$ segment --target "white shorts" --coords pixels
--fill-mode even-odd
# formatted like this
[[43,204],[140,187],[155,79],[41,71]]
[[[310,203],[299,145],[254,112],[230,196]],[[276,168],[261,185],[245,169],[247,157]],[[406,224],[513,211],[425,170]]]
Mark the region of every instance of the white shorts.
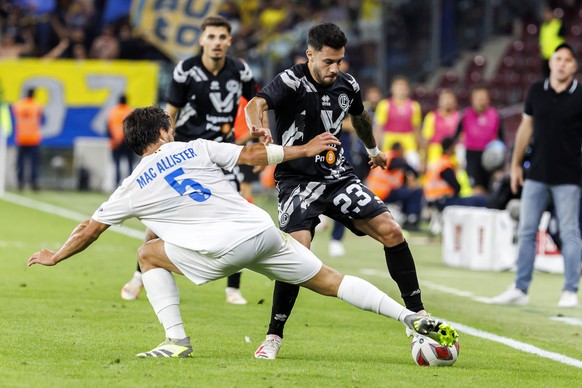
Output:
[[300,284],[314,277],[321,269],[322,263],[313,253],[290,236],[273,226],[254,237],[240,244],[220,257],[211,257],[189,249],[184,248],[165,242],[165,252],[173,264],[189,279],[196,284],[199,285],[228,276],[244,268],[264,275],[271,279],[283,281],[292,284]]

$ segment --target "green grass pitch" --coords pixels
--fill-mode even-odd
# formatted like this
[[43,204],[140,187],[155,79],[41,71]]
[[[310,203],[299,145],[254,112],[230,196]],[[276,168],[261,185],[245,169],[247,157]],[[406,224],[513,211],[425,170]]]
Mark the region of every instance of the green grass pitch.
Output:
[[[410,340],[399,323],[352,307],[336,299],[319,296],[308,290],[302,290],[285,332],[286,336],[278,359],[274,361],[256,360],[252,354],[264,338],[270,311],[273,281],[248,271],[243,272],[242,291],[250,303],[245,306],[227,305],[224,300],[225,280],[198,287],[178,276],[183,318],[194,348],[194,359],[137,359],[135,354],[152,348],[164,340],[164,334],[144,294],[134,302],[121,301],[119,290],[133,273],[139,240],[110,231],[84,252],[52,268],[37,266],[26,268],[28,256],[42,247],[57,249],[79,222],[0,200],[0,387],[183,387],[419,387],[576,387],[582,379],[582,369],[525,352],[460,331],[461,350],[457,363],[453,367],[433,368],[415,366],[410,354]],[[438,289],[438,285],[469,292],[476,296],[490,297],[504,290],[512,281],[513,273],[476,272],[446,267],[442,262],[440,245],[415,234],[410,239],[421,283],[425,305],[432,314],[472,328],[525,343],[578,360],[582,360],[582,309],[562,310],[556,307],[562,284],[562,275],[536,273],[530,293],[530,305],[522,307],[488,305]],[[331,259],[327,254],[328,230],[316,236],[313,251],[326,263],[344,273],[364,277],[400,302],[396,286],[388,276],[381,246],[369,238],[345,234],[347,256]],[[90,216],[106,195],[92,193],[43,192],[24,196]],[[274,199],[258,196],[257,203],[273,214],[275,209]],[[552,317],[570,318],[576,325],[555,321]],[[125,225],[139,230],[140,223],[133,220]]]

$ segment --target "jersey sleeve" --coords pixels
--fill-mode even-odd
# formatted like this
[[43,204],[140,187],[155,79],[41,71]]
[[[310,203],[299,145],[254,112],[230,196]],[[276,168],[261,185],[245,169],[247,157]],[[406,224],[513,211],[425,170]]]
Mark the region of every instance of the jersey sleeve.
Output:
[[427,114],[424,120],[422,130],[422,134],[423,138],[429,140],[433,138],[435,131],[435,115],[433,111],[432,111],[428,113]]
[[92,219],[101,223],[109,225],[120,225],[125,220],[131,217],[131,204],[129,196],[127,195],[128,191],[125,186],[120,186],[110,197],[107,201],[102,204],[93,214]]
[[236,166],[240,154],[244,146],[237,145],[230,143],[224,143],[199,139],[192,142],[197,142],[199,146],[201,146],[205,148],[210,160],[218,166],[223,169],[230,171]]
[[171,82],[168,86],[166,93],[166,101],[170,104],[176,107],[181,108],[185,106],[188,101],[188,86],[187,88],[188,72],[184,67],[185,61],[183,60],[178,63],[174,69]]
[[411,117],[413,127],[416,127],[420,126],[422,119],[422,110],[420,104],[416,101],[412,101],[412,119]]
[[532,100],[532,91],[536,84],[533,84],[529,89],[525,100],[524,109],[524,114],[528,115],[529,116],[533,116],[534,112]]
[[358,90],[355,95],[353,102],[349,110],[348,111],[349,114],[354,115],[361,115],[365,109],[363,103],[360,90]]
[[389,108],[389,104],[387,99],[383,99],[378,103],[375,111],[374,122],[380,126],[384,126],[386,123],[388,118]]
[[251,100],[256,94],[257,87],[254,78],[252,70],[248,64],[244,60],[240,60],[243,68],[240,71],[240,77],[242,84],[242,96],[246,98],[247,100]]
[[257,96],[264,98],[267,102],[269,109],[275,109],[284,105],[285,101],[291,96],[296,93],[301,84],[301,80],[297,77],[291,69],[287,69],[278,75],[257,94]]

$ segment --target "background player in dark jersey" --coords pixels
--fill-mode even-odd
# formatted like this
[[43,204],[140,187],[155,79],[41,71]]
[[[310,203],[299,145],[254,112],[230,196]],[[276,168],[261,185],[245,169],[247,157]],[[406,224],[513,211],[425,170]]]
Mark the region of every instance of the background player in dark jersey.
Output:
[[[234,143],[234,123],[241,95],[249,100],[256,94],[256,86],[251,69],[244,61],[226,56],[231,43],[231,26],[227,20],[218,16],[212,16],[204,19],[199,40],[201,54],[180,61],[175,67],[172,80],[167,91],[167,111],[172,120],[176,141],[191,141],[199,138],[221,142]],[[226,301],[235,304],[247,304],[240,291],[240,272],[227,277]],[[122,299],[135,299],[142,287],[140,268],[138,264],[138,269],[131,281],[126,284],[122,290]],[[238,169],[232,172],[224,171],[226,176],[239,191]],[[146,241],[156,237],[148,231],[146,235]]]
[[[413,257],[400,228],[389,212],[385,204],[361,183],[344,157],[344,152],[341,145],[334,151],[329,151],[311,158],[303,158],[279,164],[275,172],[279,193],[279,216],[280,228],[289,233],[306,247],[310,247],[319,214],[324,214],[341,222],[357,235],[369,235],[383,244],[389,272],[398,285],[407,308],[415,312],[424,311]],[[364,109],[358,84],[352,76],[339,70],[345,51],[347,40],[344,34],[334,23],[324,23],[311,28],[308,35],[307,64],[298,64],[282,72],[250,101],[246,109],[247,121],[252,134],[268,140],[272,138],[271,130],[262,126],[262,119],[268,109],[274,109],[277,125],[274,135],[275,143],[286,146],[305,144],[320,133],[330,132],[339,138],[342,120],[350,113],[355,131],[368,150],[373,167],[386,168],[386,155],[378,150],[373,134],[371,115]],[[298,287],[277,281],[274,290],[272,315],[266,339],[254,355],[258,358],[274,359],[280,347],[285,323],[292,309],[298,293]]]

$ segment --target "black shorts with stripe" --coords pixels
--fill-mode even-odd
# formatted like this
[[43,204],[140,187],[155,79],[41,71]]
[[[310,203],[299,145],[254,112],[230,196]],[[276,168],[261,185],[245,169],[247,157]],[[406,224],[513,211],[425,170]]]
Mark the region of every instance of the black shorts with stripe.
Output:
[[280,229],[288,233],[303,230],[310,230],[313,235],[315,228],[320,221],[319,216],[323,214],[341,223],[358,236],[366,235],[354,227],[352,220],[369,219],[388,211],[386,205],[353,174],[344,179],[337,181],[310,181],[294,179],[288,179],[277,184],[279,195],[279,203],[278,208]]

